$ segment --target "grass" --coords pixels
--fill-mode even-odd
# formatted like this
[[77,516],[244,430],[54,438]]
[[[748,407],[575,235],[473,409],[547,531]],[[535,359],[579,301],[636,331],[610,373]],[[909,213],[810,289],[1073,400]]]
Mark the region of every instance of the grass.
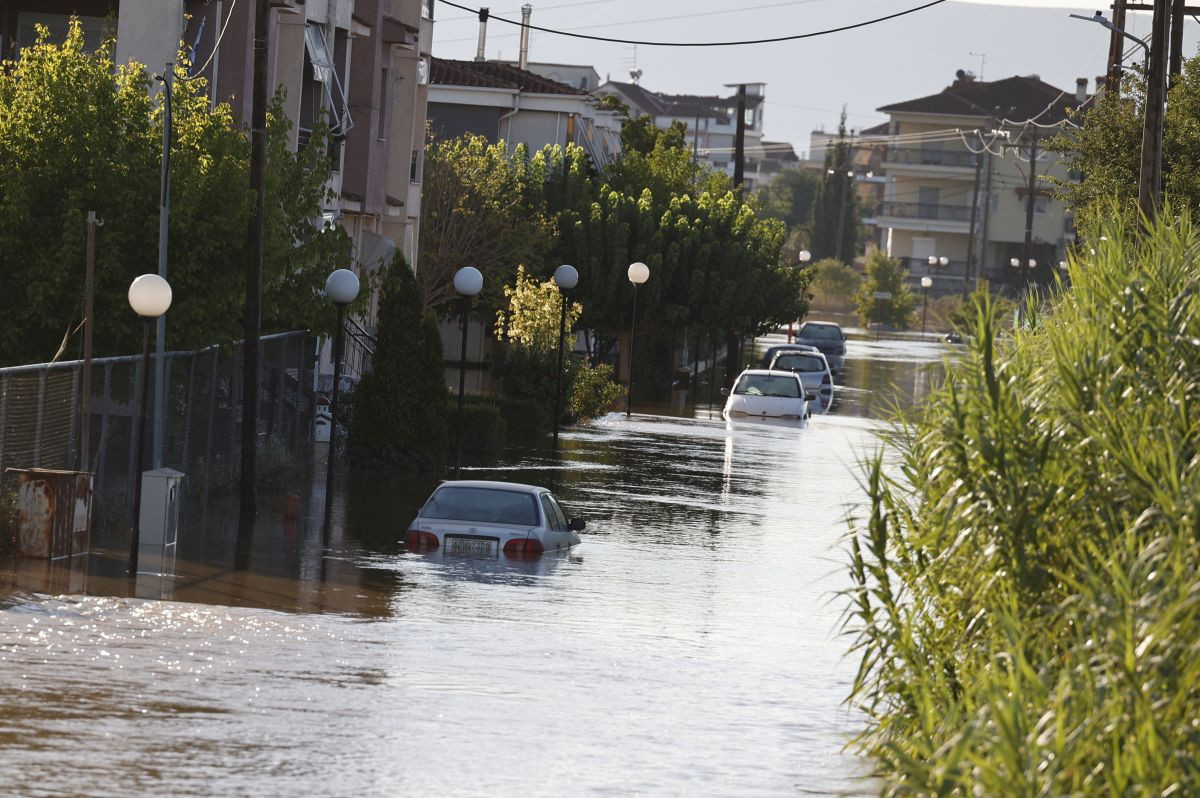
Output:
[[1200,793],[1200,265],[1200,231],[1186,214],[1138,236],[1114,223],[1090,236],[1098,251],[1071,262],[1068,288],[1035,310],[1027,329],[998,338],[1008,321],[985,295],[978,297],[968,351],[925,404],[900,421],[890,441],[900,456],[899,474],[884,469],[881,454],[865,464],[870,513],[854,522],[847,555],[854,585],[847,624],[860,665],[850,701],[866,713],[867,724],[856,744],[875,760],[886,795],[1187,795]]

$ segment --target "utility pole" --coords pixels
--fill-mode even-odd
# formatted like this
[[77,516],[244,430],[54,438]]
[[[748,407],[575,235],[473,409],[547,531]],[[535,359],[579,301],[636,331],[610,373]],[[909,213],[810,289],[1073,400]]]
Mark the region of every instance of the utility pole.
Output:
[[1184,19],[1186,11],[1186,0],[1173,0],[1171,13],[1170,28],[1170,52],[1168,73],[1169,77],[1169,87],[1173,87],[1181,73],[1183,56]]
[[263,236],[267,158],[266,151],[266,113],[268,70],[268,40],[269,0],[256,0],[253,45],[253,84],[252,99],[250,185],[256,196],[247,236],[247,256],[245,268],[246,291],[244,317],[240,500],[243,519],[250,519],[256,512],[256,457],[258,402],[258,358],[261,312],[261,279],[263,260]]
[[1161,190],[1162,147],[1169,23],[1172,0],[1154,0],[1152,30],[1149,50],[1144,119],[1139,178],[1139,210],[1148,219],[1152,219],[1156,213]]
[[89,471],[90,449],[90,426],[92,387],[92,337],[94,325],[93,314],[95,255],[95,229],[100,224],[95,211],[89,211],[87,217],[87,240],[85,286],[82,387],[80,471]]
[[1119,94],[1121,81],[1121,73],[1120,64],[1124,45],[1122,31],[1124,27],[1126,15],[1126,0],[1113,0],[1112,8],[1113,14],[1113,28],[1110,35],[1110,41],[1106,69],[1106,78],[1105,91],[1115,96]]
[[[983,131],[979,132],[981,151],[975,154],[975,171],[970,219],[969,224],[969,234],[966,261],[964,269],[962,288],[962,298],[965,302],[969,293],[969,282],[973,267],[976,244],[976,223],[978,211],[984,152],[988,146],[984,142]],[[993,123],[990,118],[988,123],[989,133]]]
[[835,260],[843,261],[844,235],[851,179],[853,175],[848,159],[841,169],[842,177],[840,204],[835,246]]
[[744,165],[745,112],[746,108],[746,84],[738,84],[737,91],[737,109],[735,143],[735,157],[733,182],[739,200],[743,199]]
[[[744,148],[746,97],[746,84],[737,84],[737,91],[734,175],[733,180],[736,193],[739,201],[744,200]],[[726,385],[731,389],[738,373],[736,369],[741,359],[741,338],[730,329],[727,334]]]
[[1032,231],[1034,210],[1036,195],[1036,165],[1038,150],[1039,129],[1034,126],[1030,145],[1029,178],[1026,201],[1026,213],[1022,260],[1018,269],[1021,275],[1021,293],[1019,305],[1019,321],[1024,322],[1026,297],[1028,287],[1027,282],[1029,263],[1032,258]]
[[975,265],[975,284],[978,288],[980,277],[985,274],[987,261],[986,259],[989,230],[992,182],[992,152],[990,148],[984,153],[984,168],[983,209],[981,228],[978,240],[978,248],[979,256]]

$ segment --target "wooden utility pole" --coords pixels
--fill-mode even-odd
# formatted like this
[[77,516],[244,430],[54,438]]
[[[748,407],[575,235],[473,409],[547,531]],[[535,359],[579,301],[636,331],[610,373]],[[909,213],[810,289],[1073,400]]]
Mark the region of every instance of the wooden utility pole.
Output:
[[95,245],[95,229],[100,224],[95,211],[89,211],[87,217],[87,244],[86,255],[83,351],[81,426],[81,442],[79,471],[90,472],[90,432],[92,385],[92,339],[94,324],[93,316]]
[[735,134],[735,154],[733,184],[739,199],[743,199],[744,189],[743,185],[744,179],[744,150],[745,128],[746,94],[746,84],[738,84],[737,91],[737,112]]
[[850,188],[850,182],[853,175],[848,156],[847,161],[840,170],[842,179],[838,222],[836,230],[835,253],[835,260],[843,261],[845,227]]
[[1148,219],[1154,217],[1160,198],[1161,184],[1163,122],[1165,107],[1166,72],[1170,15],[1172,0],[1154,0],[1153,21],[1149,51],[1143,132],[1139,176],[1139,209]]
[[1126,13],[1126,0],[1114,0],[1112,7],[1113,15],[1113,28],[1110,34],[1110,42],[1106,68],[1106,76],[1105,91],[1115,95],[1119,94],[1121,81],[1121,60],[1124,44],[1124,37],[1120,31],[1124,28]]
[[253,87],[252,98],[250,182],[256,197],[248,231],[245,273],[246,291],[244,317],[240,498],[242,517],[252,517],[256,511],[256,456],[259,382],[258,375],[258,359],[261,313],[261,279],[263,260],[263,238],[267,157],[266,152],[266,114],[268,71],[268,40],[269,0],[256,0],[253,46]]
[[1183,47],[1184,19],[1186,10],[1186,0],[1173,0],[1170,27],[1170,50],[1168,74],[1170,87],[1174,86],[1178,77],[1181,73],[1183,57]]

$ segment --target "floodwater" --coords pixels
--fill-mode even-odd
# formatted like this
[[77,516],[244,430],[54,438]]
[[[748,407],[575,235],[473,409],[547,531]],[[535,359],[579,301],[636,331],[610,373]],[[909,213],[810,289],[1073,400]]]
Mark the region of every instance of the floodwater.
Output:
[[840,630],[847,580],[842,545],[847,515],[861,499],[856,461],[877,447],[880,407],[919,400],[945,350],[935,342],[851,340],[845,379],[832,412],[801,427],[725,423],[704,405],[682,417],[652,413],[614,414],[563,433],[560,457],[546,450],[514,452],[497,463],[465,469],[463,475],[551,485],[571,515],[587,518],[583,544],[563,555],[507,564],[406,553],[396,542],[433,483],[354,472],[336,495],[330,539],[322,540],[320,479],[298,521],[282,521],[282,496],[263,509],[253,538],[238,540],[234,523],[185,540],[164,573],[142,573],[131,597],[118,552],[98,553],[75,567],[26,562],[12,568],[0,599],[0,795],[565,795],[588,794],[704,795],[871,794],[867,765],[844,749],[860,720],[844,703],[857,665]]

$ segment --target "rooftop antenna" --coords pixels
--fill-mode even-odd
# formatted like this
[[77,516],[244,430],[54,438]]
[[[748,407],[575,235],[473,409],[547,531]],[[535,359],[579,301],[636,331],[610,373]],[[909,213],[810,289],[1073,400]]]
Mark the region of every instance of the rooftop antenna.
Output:
[[986,62],[986,53],[969,52],[969,56],[977,56],[981,58],[981,64],[978,79],[982,82],[984,79],[984,69]]
[[637,46],[635,43],[632,47],[632,57],[625,60],[629,67],[629,74],[632,81],[635,85],[639,82],[642,72],[637,63]]

